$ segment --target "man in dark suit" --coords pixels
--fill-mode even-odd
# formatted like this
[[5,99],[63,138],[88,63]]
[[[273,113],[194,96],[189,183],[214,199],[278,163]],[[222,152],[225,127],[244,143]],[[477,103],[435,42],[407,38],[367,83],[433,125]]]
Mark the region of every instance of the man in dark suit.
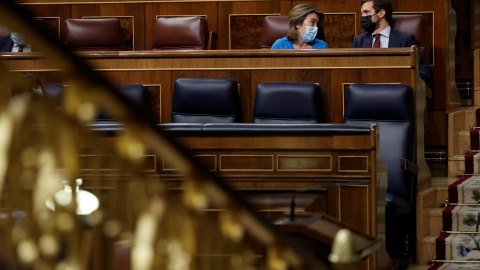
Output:
[[[32,50],[31,45],[27,43],[23,36],[19,33],[15,31],[12,26],[10,35],[5,36],[0,38],[0,52],[31,52]],[[24,5],[20,5],[19,8],[23,14],[23,16],[25,19],[33,21],[35,18],[33,13],[28,7]]]
[[10,35],[6,35],[8,36],[0,37],[0,51],[3,52],[11,52],[14,45]]
[[[411,34],[392,29],[391,30],[393,9],[390,0],[362,0],[361,13],[361,24],[366,33],[354,37],[352,48],[383,48],[406,47],[411,47],[412,45],[416,45],[415,37]],[[425,62],[421,54],[419,54],[420,61],[419,66],[419,76],[428,84],[433,80],[428,66]]]

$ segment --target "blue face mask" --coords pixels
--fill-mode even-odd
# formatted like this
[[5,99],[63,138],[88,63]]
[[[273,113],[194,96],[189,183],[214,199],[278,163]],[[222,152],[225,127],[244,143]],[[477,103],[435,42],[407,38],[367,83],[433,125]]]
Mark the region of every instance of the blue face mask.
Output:
[[301,36],[304,41],[308,43],[314,40],[316,36],[318,31],[318,27],[306,26],[305,32],[300,34],[302,35]]
[[27,45],[26,41],[25,41],[24,37],[19,34],[15,32],[11,32],[11,38],[14,43],[21,46],[23,45]]

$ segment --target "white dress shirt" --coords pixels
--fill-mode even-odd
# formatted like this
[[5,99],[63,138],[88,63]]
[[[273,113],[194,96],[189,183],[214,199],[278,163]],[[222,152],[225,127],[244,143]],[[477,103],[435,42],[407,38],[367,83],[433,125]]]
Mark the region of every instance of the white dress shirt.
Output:
[[[380,32],[380,48],[388,48],[390,31],[391,31],[391,27],[389,25],[388,27],[384,29],[384,30]],[[372,48],[375,41],[375,33],[372,33]]]
[[[23,46],[23,52],[31,52],[32,50],[31,45],[27,45]],[[20,46],[18,46],[18,45],[14,43],[13,47],[12,48],[11,52],[18,52],[20,48]]]

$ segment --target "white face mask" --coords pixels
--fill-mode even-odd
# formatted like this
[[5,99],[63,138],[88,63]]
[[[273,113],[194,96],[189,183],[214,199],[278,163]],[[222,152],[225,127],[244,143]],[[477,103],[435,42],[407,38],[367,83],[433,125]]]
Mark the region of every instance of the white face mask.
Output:
[[15,32],[11,32],[11,38],[13,42],[17,45],[23,46],[21,45],[27,45],[27,44],[24,38],[19,34]]
[[306,26],[305,32],[303,33],[301,33],[302,39],[306,42],[310,42],[314,40],[316,36],[318,31],[318,27]]

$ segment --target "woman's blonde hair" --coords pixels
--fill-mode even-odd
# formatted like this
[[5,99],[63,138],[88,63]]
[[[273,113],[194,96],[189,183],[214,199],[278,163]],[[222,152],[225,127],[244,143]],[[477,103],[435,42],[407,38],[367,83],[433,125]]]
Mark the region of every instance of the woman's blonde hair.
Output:
[[324,15],[320,11],[313,7],[307,4],[303,3],[297,5],[293,7],[289,14],[288,23],[288,29],[287,36],[288,40],[293,41],[297,40],[298,36],[297,30],[296,26],[303,23],[308,14],[313,13],[317,14],[319,18],[318,26],[319,30],[317,34],[317,38],[323,36],[323,27]]

